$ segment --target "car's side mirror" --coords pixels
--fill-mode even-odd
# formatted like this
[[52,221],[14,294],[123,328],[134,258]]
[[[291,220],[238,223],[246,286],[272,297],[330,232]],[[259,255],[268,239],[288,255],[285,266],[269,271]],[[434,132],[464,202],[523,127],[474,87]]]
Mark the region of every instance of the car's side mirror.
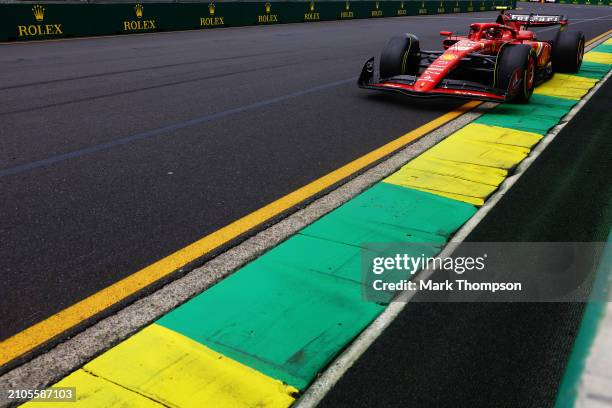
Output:
[[518,34],[516,37],[517,40],[522,41],[528,41],[533,39],[532,36],[528,35],[526,35]]
[[450,31],[441,31],[438,33],[442,36],[444,36],[448,37],[452,36],[453,33]]

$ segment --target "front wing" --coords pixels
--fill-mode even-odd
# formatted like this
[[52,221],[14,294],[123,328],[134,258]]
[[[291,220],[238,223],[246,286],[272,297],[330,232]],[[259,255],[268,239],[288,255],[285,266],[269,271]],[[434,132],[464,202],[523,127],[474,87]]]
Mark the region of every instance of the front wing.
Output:
[[400,75],[384,79],[376,78],[374,72],[374,57],[366,61],[358,80],[358,84],[361,88],[398,93],[410,96],[427,98],[438,97],[456,98],[497,102],[504,102],[506,99],[506,91],[484,85],[480,83],[455,79],[443,79],[433,91],[423,92],[415,89],[414,84],[418,78],[416,75]]

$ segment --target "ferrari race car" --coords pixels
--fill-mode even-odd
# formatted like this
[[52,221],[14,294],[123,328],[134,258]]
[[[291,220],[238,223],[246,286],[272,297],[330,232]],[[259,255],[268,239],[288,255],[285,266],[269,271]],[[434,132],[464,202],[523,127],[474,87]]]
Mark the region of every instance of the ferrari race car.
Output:
[[[451,97],[499,102],[528,102],[537,84],[551,78],[555,72],[577,72],[580,68],[584,52],[585,38],[581,31],[566,30],[569,21],[562,16],[507,14],[502,10],[495,23],[471,23],[468,36],[460,36],[443,30],[439,34],[447,38],[442,41],[444,51],[428,51],[420,50],[418,37],[412,34],[392,37],[381,53],[378,72],[375,72],[375,58],[369,59],[364,66],[358,81],[359,87],[394,92],[417,97]],[[537,27],[558,25],[559,29],[553,41],[538,41],[533,31],[527,30],[533,26]]]

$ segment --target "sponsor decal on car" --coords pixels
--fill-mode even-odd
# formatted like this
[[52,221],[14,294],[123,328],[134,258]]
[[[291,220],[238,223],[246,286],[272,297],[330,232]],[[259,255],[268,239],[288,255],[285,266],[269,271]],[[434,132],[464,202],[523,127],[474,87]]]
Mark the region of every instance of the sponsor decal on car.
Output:
[[560,16],[556,15],[538,15],[516,14],[510,14],[509,16],[510,20],[522,22],[539,23],[557,23],[561,20]]

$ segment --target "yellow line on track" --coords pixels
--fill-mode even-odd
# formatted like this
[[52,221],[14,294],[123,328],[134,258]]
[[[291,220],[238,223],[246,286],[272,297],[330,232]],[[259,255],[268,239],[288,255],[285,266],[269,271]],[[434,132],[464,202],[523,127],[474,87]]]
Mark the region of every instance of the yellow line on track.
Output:
[[238,237],[309,198],[354,174],[390,154],[395,152],[432,131],[480,105],[480,101],[470,101],[456,109],[441,116],[302,187],[206,236],[195,242],[111,285],[38,323],[31,326],[0,343],[0,366],[5,364],[35,349],[75,326],[169,275],[178,269]]
[[585,45],[589,45],[607,36],[612,33],[612,29],[604,33],[597,36],[590,40],[586,41]]

